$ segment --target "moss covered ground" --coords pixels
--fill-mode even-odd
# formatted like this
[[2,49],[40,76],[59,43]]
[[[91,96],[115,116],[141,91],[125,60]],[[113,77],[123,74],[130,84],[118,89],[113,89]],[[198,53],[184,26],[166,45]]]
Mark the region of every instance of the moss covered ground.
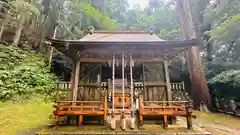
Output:
[[238,117],[234,117],[230,115],[228,115],[221,113],[208,113],[196,111],[193,113],[196,114],[197,118],[198,121],[202,121],[208,123],[213,122],[217,124],[220,124],[228,126],[234,128],[240,128],[240,118]]
[[42,100],[36,100],[32,99],[30,100],[25,101],[22,103],[14,103],[9,101],[7,102],[0,102],[0,129],[0,135],[14,135],[25,132],[34,128],[37,128],[45,125],[49,123],[50,120],[49,117],[52,112],[52,104],[48,102],[46,102]]

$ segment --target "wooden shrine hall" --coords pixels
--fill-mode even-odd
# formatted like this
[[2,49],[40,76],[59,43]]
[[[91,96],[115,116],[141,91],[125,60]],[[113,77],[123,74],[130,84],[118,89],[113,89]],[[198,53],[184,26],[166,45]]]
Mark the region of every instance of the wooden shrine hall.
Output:
[[70,58],[73,62],[72,75],[70,86],[71,91],[67,91],[72,94],[68,99],[57,101],[55,108],[54,115],[57,123],[59,123],[61,117],[77,117],[78,125],[83,125],[95,118],[112,129],[119,127],[125,129],[129,127],[133,129],[136,125],[140,127],[150,119],[158,120],[165,128],[172,122],[171,118],[178,116],[186,117],[188,128],[192,128],[192,109],[191,100],[185,98],[175,99],[172,94],[177,91],[185,91],[184,83],[180,82],[176,83],[171,83],[169,75],[169,61],[186,51],[186,48],[198,45],[198,40],[194,39],[181,41],[165,41],[154,35],[152,31],[123,30],[107,31],[95,31],[91,29],[88,35],[79,40],[61,40],[48,38],[49,44]]

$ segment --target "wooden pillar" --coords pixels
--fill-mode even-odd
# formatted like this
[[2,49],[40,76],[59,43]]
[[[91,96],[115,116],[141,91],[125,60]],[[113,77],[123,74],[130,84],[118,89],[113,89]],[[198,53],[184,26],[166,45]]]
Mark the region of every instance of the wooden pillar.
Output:
[[164,128],[168,128],[168,120],[167,115],[164,115],[164,121],[163,125],[164,123]]
[[[113,54],[112,63],[112,114],[113,114],[114,114],[115,104],[115,65],[116,59],[115,58],[115,54]],[[110,80],[108,84],[110,87]],[[114,115],[111,115],[113,116],[114,116]]]
[[125,99],[124,101],[125,97],[125,75],[124,77],[125,73],[124,70],[125,72],[125,58],[124,60],[125,57],[123,52],[122,54],[122,110],[124,114],[125,104]]
[[56,125],[59,125],[59,116],[57,114],[55,118]]
[[142,93],[139,93],[138,104],[139,118],[139,124],[137,125],[142,126],[143,124],[143,120],[142,111],[143,111],[142,108],[143,110],[142,105],[144,104],[141,103],[142,99]]
[[[199,47],[195,46],[187,48],[187,54],[188,64],[189,74],[191,82],[191,95],[194,101],[195,108],[200,108],[200,103],[202,102],[207,105],[211,105],[211,101],[210,94],[208,88],[207,82],[205,76],[203,67],[202,62],[202,58],[200,55],[199,51]],[[190,10],[188,0],[177,0],[177,7],[179,11],[180,15],[180,20],[184,39],[192,39],[197,38],[196,33],[192,19]]]
[[133,94],[134,96],[133,91],[133,66],[132,59],[132,55],[130,52],[130,58],[129,56],[130,61],[129,59],[130,65],[130,83],[131,97],[131,102],[132,114],[134,110],[133,105],[134,104],[133,101],[134,103],[133,98]]
[[75,61],[73,61],[71,75],[71,79],[70,77],[71,81],[70,79],[71,85],[72,86],[70,86],[73,91],[75,81],[74,77],[75,79],[75,70],[76,66],[74,65],[76,65]]
[[188,129],[192,129],[192,106],[188,104],[187,106],[186,104],[187,117],[186,116],[187,124]]
[[[59,116],[54,114],[53,117],[54,115],[55,124],[58,125],[59,125]],[[58,108],[56,108],[56,112],[58,112]]]
[[[73,82],[74,82],[73,84],[73,88],[72,91],[73,89],[72,96],[72,100],[75,101],[77,101],[77,95],[78,89],[79,79],[80,65],[80,59],[79,58],[76,62],[75,67],[74,77]],[[76,102],[72,104],[75,105],[76,105],[76,103]]]
[[172,99],[172,95],[170,80],[168,66],[168,62],[165,58],[164,63],[164,71],[165,75],[166,87],[167,97],[167,101],[171,101]]
[[82,126],[83,124],[83,115],[79,115],[79,126]]
[[107,99],[108,95],[107,91],[105,91],[104,100],[104,126],[108,125],[107,124]]
[[142,66],[143,72],[142,70],[143,80],[143,93],[142,91],[143,97],[143,101],[147,101],[147,89],[145,85],[146,79],[145,74],[146,76],[145,71],[145,66],[143,62]]

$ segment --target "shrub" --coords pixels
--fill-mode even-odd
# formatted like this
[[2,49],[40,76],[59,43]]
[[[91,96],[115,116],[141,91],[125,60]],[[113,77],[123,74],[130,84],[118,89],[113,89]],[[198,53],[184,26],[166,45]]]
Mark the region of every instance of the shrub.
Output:
[[49,71],[46,64],[45,63],[45,57],[42,55],[38,54],[35,52],[30,52],[21,50],[17,48],[8,47],[1,45],[0,46],[0,99],[13,99],[14,97],[21,96],[27,96],[33,94],[41,94],[50,95],[54,89],[55,82],[57,79],[54,74],[49,73]]

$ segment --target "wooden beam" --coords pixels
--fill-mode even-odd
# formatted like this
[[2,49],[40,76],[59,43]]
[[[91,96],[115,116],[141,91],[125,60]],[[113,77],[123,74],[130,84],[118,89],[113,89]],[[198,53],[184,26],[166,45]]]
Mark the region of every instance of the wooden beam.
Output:
[[141,101],[144,103],[156,103],[160,104],[169,103],[184,104],[188,104],[192,102],[190,101]]
[[75,105],[77,106],[67,105],[59,105],[55,107],[58,108],[73,108],[77,109],[81,108],[86,109],[90,109],[95,108],[95,109],[99,108],[103,108],[103,105],[97,106],[86,105],[84,106],[79,106]]
[[171,87],[169,74],[168,65],[168,61],[166,60],[164,60],[164,67],[165,77],[166,85],[167,97],[167,101],[171,101],[172,100],[172,96]]
[[166,86],[166,83],[164,82],[145,82],[144,85],[145,86],[147,87],[152,86]]
[[97,54],[99,55],[100,53],[100,56],[104,56],[108,54],[112,54],[109,52],[119,52],[120,50],[124,53],[126,54],[128,53],[132,53],[133,57],[138,56],[143,54],[147,54],[151,56],[153,53],[156,54],[155,52],[158,52],[158,57],[159,56],[163,56],[169,53],[170,51],[171,53],[171,50],[162,48],[126,48],[128,47],[124,48],[123,47],[115,48],[100,48],[94,47],[96,48],[88,48],[84,50],[81,51],[84,53],[88,53]]
[[[77,60],[75,66],[74,81],[73,90],[72,95],[72,99],[73,101],[77,101],[77,97],[78,87],[79,79],[80,65],[80,60]],[[76,103],[74,102],[71,104],[76,105]]]
[[141,63],[145,63],[158,62],[163,62],[164,60],[164,58],[154,58],[150,59],[152,58],[145,59],[147,58],[144,58],[140,59],[132,59],[135,61]]
[[103,103],[103,101],[56,101],[56,103]]
[[[112,61],[112,58],[80,58],[80,62],[83,63],[103,63],[105,62]],[[133,61],[136,61],[138,63],[143,63],[158,62],[163,62],[164,60],[164,58],[144,58],[140,59],[133,59]]]
[[156,105],[152,106],[143,106],[144,109],[177,109],[175,110],[184,108],[185,110],[185,106],[183,105],[179,105],[173,106],[175,105],[169,106],[159,106]]
[[79,83],[80,86],[91,87],[100,87],[101,86],[100,83]]
[[84,111],[80,111],[82,110],[76,111],[72,110],[68,111],[61,111],[63,110],[59,111],[56,113],[56,115],[63,116],[80,115],[104,115],[104,111],[86,111],[88,110]]
[[113,59],[109,58],[80,58],[80,62],[83,63],[81,62],[88,63],[103,63]]

